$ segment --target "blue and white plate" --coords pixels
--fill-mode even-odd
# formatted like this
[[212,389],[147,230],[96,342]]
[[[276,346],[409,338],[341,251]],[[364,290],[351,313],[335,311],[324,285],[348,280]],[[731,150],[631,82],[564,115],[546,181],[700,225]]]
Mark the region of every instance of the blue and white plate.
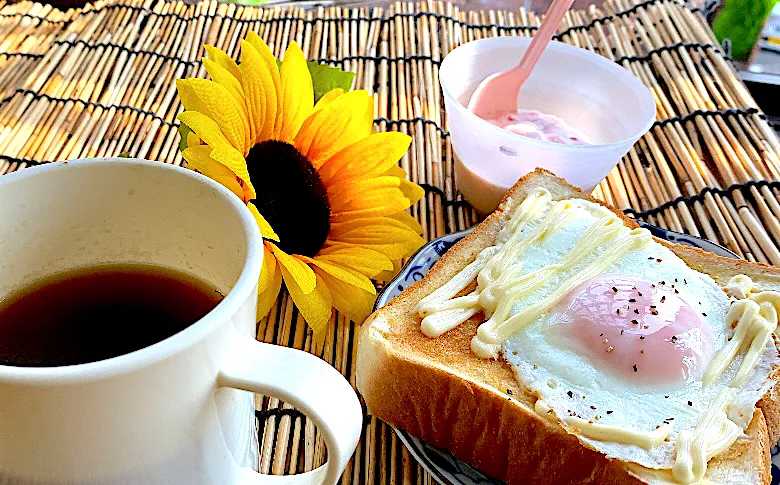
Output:
[[[500,484],[501,482],[485,475],[469,465],[456,458],[448,451],[430,445],[400,429],[395,429],[396,433],[412,455],[431,476],[442,485]],[[381,308],[410,285],[422,279],[431,267],[456,243],[472,230],[469,229],[438,238],[423,246],[407,263],[397,276],[385,288],[377,298],[374,310]],[[638,221],[640,225],[646,228],[656,237],[672,242],[700,248],[728,258],[738,258],[735,254],[722,246],[700,238],[663,229]],[[772,485],[780,485],[780,446],[775,446],[772,450]]]

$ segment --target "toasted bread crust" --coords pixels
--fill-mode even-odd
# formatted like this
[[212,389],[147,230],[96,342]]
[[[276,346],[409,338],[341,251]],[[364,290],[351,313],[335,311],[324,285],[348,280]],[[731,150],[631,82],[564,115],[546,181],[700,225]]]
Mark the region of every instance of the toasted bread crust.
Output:
[[[435,340],[421,333],[414,308],[419,300],[450,279],[475,258],[482,249],[491,245],[512,209],[523,200],[530,189],[543,185],[557,199],[576,197],[598,203],[612,210],[630,227],[638,227],[632,219],[585,194],[548,172],[539,169],[524,177],[510,190],[497,210],[439,260],[422,281],[416,283],[366,320],[361,331],[357,360],[357,386],[372,414],[434,445],[449,449],[456,456],[492,476],[510,483],[564,484],[569,483],[627,484],[667,482],[669,476],[605,457],[602,453],[589,449],[558,425],[539,417],[533,410],[534,397],[519,385],[505,360],[482,360],[470,351],[470,341],[482,319],[481,313]],[[749,439],[737,442],[727,452],[711,461],[708,476],[734,475],[733,483],[768,483],[769,440],[780,427],[780,405],[767,394],[760,406],[765,412],[757,411],[748,430]],[[693,268],[707,272],[721,285],[736,273],[748,273],[761,284],[780,288],[780,269],[719,257],[698,249],[666,244]],[[767,426],[764,413],[773,424]]]

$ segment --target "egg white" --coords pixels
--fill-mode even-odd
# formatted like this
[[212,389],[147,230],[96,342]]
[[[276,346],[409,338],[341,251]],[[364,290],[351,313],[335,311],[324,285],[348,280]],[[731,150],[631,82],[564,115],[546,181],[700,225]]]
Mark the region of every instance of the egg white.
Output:
[[[649,432],[666,421],[671,423],[673,430],[667,442],[655,448],[644,449],[637,446],[593,440],[578,434],[579,439],[589,447],[612,457],[657,469],[671,468],[674,462],[676,436],[681,430],[693,428],[720,390],[727,386],[743,359],[739,355],[719,380],[704,389],[700,379],[692,379],[682,385],[661,388],[638,385],[610,375],[587,357],[561,347],[543,329],[550,315],[544,314],[503,343],[503,356],[512,367],[519,382],[537,395],[562,419],[572,412],[584,419],[598,419],[598,423]],[[730,302],[723,290],[708,276],[690,268],[670,250],[653,240],[643,249],[630,252],[606,270],[604,274],[655,281],[687,280],[688,285],[678,285],[681,298],[696,311],[705,314],[702,319],[713,331],[713,356],[724,346],[732,332],[725,319]],[[528,249],[516,263],[521,263],[524,273],[558,262],[576,243],[585,230],[599,218],[612,214],[607,209],[587,201],[577,200],[573,209],[578,212],[565,226]],[[771,386],[770,374],[773,366],[780,362],[774,343],[770,341],[753,375],[738,391],[727,412],[729,418],[744,430],[749,423],[756,403]],[[611,248],[605,243],[580,264],[558,274],[536,291],[518,300],[513,307],[513,314],[557,288],[582,266],[588,264]],[[523,232],[531,231],[542,220],[542,215],[524,228]],[[560,422],[568,431],[577,434],[578,430]],[[510,234],[500,233],[499,241],[505,240]],[[648,264],[649,257],[662,260]]]

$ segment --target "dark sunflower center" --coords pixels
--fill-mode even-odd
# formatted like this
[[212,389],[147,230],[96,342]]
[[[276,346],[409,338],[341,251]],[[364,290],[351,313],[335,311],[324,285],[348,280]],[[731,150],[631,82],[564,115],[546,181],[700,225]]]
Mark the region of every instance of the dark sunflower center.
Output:
[[291,145],[285,142],[270,140],[255,145],[249,152],[246,158],[250,176],[257,193],[257,198],[254,202],[259,211],[269,223],[280,238],[279,248],[288,253],[313,256],[323,247],[330,229],[330,207],[325,187],[319,175],[307,158]]

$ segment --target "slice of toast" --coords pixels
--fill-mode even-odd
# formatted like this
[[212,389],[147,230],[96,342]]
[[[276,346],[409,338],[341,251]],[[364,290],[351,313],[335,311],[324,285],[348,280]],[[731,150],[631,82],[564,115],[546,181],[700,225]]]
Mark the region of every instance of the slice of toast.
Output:
[[[570,483],[617,484],[666,483],[671,479],[668,473],[653,471],[632,463],[611,459],[582,445],[578,439],[556,424],[541,418],[534,412],[534,398],[519,385],[509,365],[503,360],[479,359],[470,349],[470,342],[483,318],[481,313],[438,338],[428,338],[420,330],[420,319],[413,310],[419,300],[449,280],[476,257],[481,250],[492,245],[505,220],[502,214],[509,213],[534,189],[541,186],[550,191],[554,200],[579,198],[602,204],[549,172],[538,169],[519,180],[510,190],[498,209],[438,261],[426,276],[367,319],[361,330],[357,360],[357,386],[371,414],[436,446],[448,449],[457,457],[493,477],[511,483],[565,484]],[[748,439],[735,442],[729,449],[709,462],[706,478],[712,483],[749,484],[770,482],[770,449],[780,436],[780,395],[776,400],[770,391],[760,403],[747,430]],[[747,274],[763,289],[780,291],[780,268],[725,258],[694,248],[663,242],[693,269],[707,273],[722,287],[734,274]],[[636,222],[610,207],[631,228],[637,227]]]

